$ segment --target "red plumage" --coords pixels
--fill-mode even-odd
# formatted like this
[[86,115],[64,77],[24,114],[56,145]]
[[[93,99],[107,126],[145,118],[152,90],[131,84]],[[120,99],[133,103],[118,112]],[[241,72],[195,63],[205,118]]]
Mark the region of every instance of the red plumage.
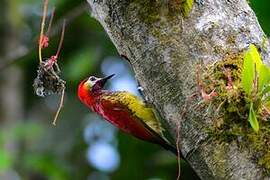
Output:
[[109,122],[121,130],[138,138],[144,140],[154,143],[159,144],[166,149],[171,151],[177,154],[175,147],[171,146],[162,134],[162,129],[161,125],[155,116],[151,108],[148,107],[143,103],[138,98],[131,94],[127,92],[123,91],[119,91],[113,92],[106,90],[102,89],[107,80],[113,76],[109,76],[104,78],[98,78],[91,76],[90,78],[83,80],[80,84],[78,88],[78,96],[82,103],[83,103],[89,108],[93,111],[100,115]]
[[135,116],[133,116],[129,109],[120,104],[116,104],[116,103],[109,100],[104,99],[103,97],[113,95],[113,93],[105,90],[98,91],[96,92],[92,92],[82,87],[85,81],[84,81],[80,83],[78,90],[78,96],[83,103],[93,111],[99,114],[100,115],[109,122],[111,123],[118,128],[125,132],[143,140],[152,141],[154,142],[155,140],[152,133],[147,129],[143,123],[140,123],[140,120]]

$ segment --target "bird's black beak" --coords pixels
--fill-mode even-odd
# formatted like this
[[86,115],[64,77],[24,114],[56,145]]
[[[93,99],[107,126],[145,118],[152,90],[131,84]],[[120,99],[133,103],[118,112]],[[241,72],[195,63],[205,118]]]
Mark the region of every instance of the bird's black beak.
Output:
[[92,89],[92,91],[96,91],[102,89],[105,85],[108,80],[112,78],[115,74],[114,74],[107,76],[101,79],[96,82]]
[[114,74],[107,76],[99,80],[97,83],[99,83],[99,84],[101,88],[104,87],[104,86],[108,80],[112,78],[115,74]]

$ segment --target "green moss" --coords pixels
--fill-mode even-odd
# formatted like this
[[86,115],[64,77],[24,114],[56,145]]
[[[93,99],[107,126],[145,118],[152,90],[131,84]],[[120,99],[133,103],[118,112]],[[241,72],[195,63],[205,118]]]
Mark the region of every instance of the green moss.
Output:
[[226,161],[223,160],[227,158],[225,157],[227,152],[226,153],[227,149],[226,146],[223,144],[217,144],[217,145],[214,150],[213,153],[213,157],[215,164],[215,166],[220,167],[215,170],[217,170],[216,174],[217,174],[221,177],[225,177],[226,171]]
[[[213,109],[216,115],[213,123],[213,127],[209,128],[208,131],[209,135],[214,138],[214,140],[221,144],[225,142],[236,142],[240,148],[247,149],[252,152],[253,158],[257,163],[263,167],[268,175],[270,174],[270,125],[269,121],[263,120],[263,112],[259,110],[257,111],[261,113],[258,118],[260,121],[260,131],[257,133],[251,128],[248,122],[249,103],[250,103],[241,87],[241,76],[243,57],[243,52],[238,54],[232,54],[225,57],[223,61],[220,61],[212,65],[205,68],[201,76],[201,81],[202,81],[204,90],[208,93],[214,90],[219,94],[214,98],[212,99]],[[228,89],[228,73],[225,72],[229,72],[232,80],[232,88]]]
[[140,17],[142,21],[149,24],[155,22],[160,21],[162,17],[163,18],[176,18],[174,17],[180,14],[181,14],[185,17],[187,17],[192,9],[193,4],[193,0],[182,0],[166,1],[146,0],[135,0],[133,1],[129,1],[128,5],[131,9],[135,7],[138,11]]
[[156,2],[157,1],[149,0],[142,0],[144,1],[138,0],[136,0],[133,2],[139,5],[139,13],[140,17],[144,22],[149,23],[151,23],[160,20],[159,10],[160,9],[157,7],[162,5]]
[[270,162],[269,164],[270,160],[270,152],[266,152],[259,160],[259,164],[265,167],[266,169],[270,169]]
[[253,160],[254,160],[265,169],[265,172],[268,176],[270,173],[270,126],[268,122],[260,122],[261,128],[259,132],[257,133],[250,128],[248,122],[234,122],[232,119],[231,121],[223,124],[219,127],[213,127],[209,132],[209,133],[214,139],[218,141],[218,143],[229,142],[227,143],[233,142],[233,141],[237,143],[239,147],[253,153]]
[[[239,114],[245,114],[248,109],[244,106],[248,103],[246,103],[243,92],[240,86],[240,79],[241,75],[242,65],[243,54],[232,54],[227,56],[224,60],[216,63],[207,68],[202,75],[202,80],[204,85],[204,89],[209,93],[213,90],[218,93],[217,97],[212,100],[216,106],[221,106],[219,113],[223,113],[227,112]],[[230,89],[227,88],[228,82],[228,77],[227,73],[229,73],[233,83],[233,87]]]

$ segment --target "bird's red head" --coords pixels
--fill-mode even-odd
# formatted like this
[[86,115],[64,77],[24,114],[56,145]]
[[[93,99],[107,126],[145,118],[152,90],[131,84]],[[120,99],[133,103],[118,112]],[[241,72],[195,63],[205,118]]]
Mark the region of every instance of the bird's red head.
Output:
[[98,95],[101,91],[108,80],[114,76],[114,74],[113,74],[103,78],[98,78],[94,76],[90,76],[89,78],[85,79],[79,84],[78,91],[78,96],[82,102],[83,102],[89,105],[89,104],[94,96]]

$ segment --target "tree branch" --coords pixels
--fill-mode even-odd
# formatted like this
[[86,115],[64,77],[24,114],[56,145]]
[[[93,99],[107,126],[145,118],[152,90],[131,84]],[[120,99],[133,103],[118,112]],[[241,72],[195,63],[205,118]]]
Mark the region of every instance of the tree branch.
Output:
[[[254,13],[249,6],[246,0],[205,0],[203,4],[195,4],[188,18],[183,18],[176,6],[172,6],[168,1],[155,1],[147,0],[143,1],[119,0],[88,0],[92,14],[102,25],[121,54],[129,58],[137,78],[149,99],[153,103],[169,124],[170,130],[176,137],[176,128],[179,121],[181,122],[181,151],[198,174],[203,179],[260,179],[264,177],[262,168],[251,160],[251,154],[246,150],[240,150],[236,143],[224,144],[217,144],[213,139],[209,138],[205,129],[213,125],[211,115],[204,116],[205,110],[196,111],[192,108],[198,102],[194,101],[187,105],[187,100],[196,90],[196,65],[200,62],[207,64],[222,60],[229,53],[238,53],[246,49],[252,43],[261,48],[263,58],[269,60],[270,54],[268,41],[266,48],[262,47],[264,34]],[[186,105],[187,109],[183,117],[183,110]]]

